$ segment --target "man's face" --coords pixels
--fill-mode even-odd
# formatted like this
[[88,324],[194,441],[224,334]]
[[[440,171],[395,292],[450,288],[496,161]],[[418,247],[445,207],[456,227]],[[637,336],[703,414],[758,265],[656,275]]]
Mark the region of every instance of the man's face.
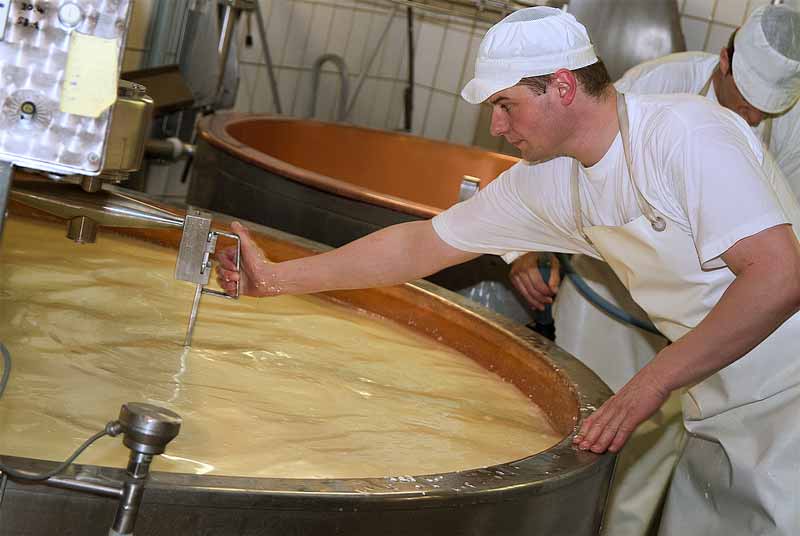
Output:
[[531,87],[518,85],[493,94],[488,100],[492,107],[492,117],[490,131],[493,136],[503,136],[511,144],[519,149],[524,159],[531,162],[538,162],[558,156],[558,149],[563,129],[559,128],[558,113],[558,99],[554,96],[556,92],[551,86],[543,95],[536,95]]
[[751,105],[742,95],[737,87],[731,70],[731,66],[728,55],[727,49],[723,49],[720,56],[720,67],[721,75],[719,88],[715,88],[718,100],[721,105],[733,111],[746,120],[749,125],[754,127],[759,125],[765,118],[767,114]]

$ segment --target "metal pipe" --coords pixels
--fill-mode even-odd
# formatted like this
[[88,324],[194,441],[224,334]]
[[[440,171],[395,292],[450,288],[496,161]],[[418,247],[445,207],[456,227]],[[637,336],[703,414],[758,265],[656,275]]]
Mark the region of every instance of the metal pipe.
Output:
[[[411,0],[389,0],[391,3],[402,6],[411,7],[424,12],[468,18],[488,23],[493,23],[499,21],[504,11],[493,6],[488,6],[478,2],[473,3],[459,2],[452,0],[442,1],[437,4]],[[520,2],[514,2],[514,6],[509,7],[510,10],[533,6],[538,4],[532,4],[528,5]]]
[[109,536],[132,536],[134,527],[143,495],[146,481],[149,475],[150,464],[154,456],[163,453],[168,443],[178,435],[182,421],[181,417],[169,410],[148,404],[136,403],[126,403],[121,408],[119,422],[124,433],[123,444],[131,450],[120,500],[113,524],[109,532]]
[[358,95],[365,80],[366,76],[379,52],[384,41],[390,29],[394,17],[397,10],[397,6],[393,5],[391,10],[387,19],[386,25],[379,39],[365,68],[361,73],[357,82],[355,91],[351,97],[345,114],[342,120],[346,120],[351,113]]
[[144,150],[147,157],[163,160],[172,161],[176,161],[184,157],[190,157],[194,155],[195,149],[195,144],[186,143],[176,137],[171,137],[166,139],[146,139],[144,146]]
[[408,41],[408,86],[403,93],[403,101],[405,105],[405,113],[404,124],[406,132],[411,132],[412,122],[414,115],[414,9],[410,6],[406,6],[406,29]]
[[145,483],[149,473],[149,467],[154,455],[131,451],[126,472],[127,476],[121,492],[120,502],[111,528],[108,536],[127,536],[132,535],[145,487]]
[[340,96],[337,117],[337,121],[344,121],[347,107],[349,89],[348,86],[348,72],[344,60],[341,56],[334,54],[324,54],[315,60],[312,70],[312,90],[310,100],[309,117],[314,117],[316,109],[316,100],[318,96],[319,82],[320,73],[323,63],[330,62],[338,67],[340,80]]
[[270,53],[269,50],[265,27],[261,12],[260,2],[255,2],[255,11],[262,47],[268,77],[274,101],[276,112],[282,115],[282,110],[278,88]]
[[466,200],[472,197],[479,191],[481,179],[472,176],[464,175],[460,185],[458,201],[461,202]]
[[118,499],[123,496],[123,490],[120,488],[87,481],[82,481],[71,478],[58,476],[54,476],[47,479],[44,483],[49,486],[59,488],[91,493],[104,496],[113,497]]
[[193,335],[200,303],[203,293],[203,284],[197,284],[189,319],[183,347],[191,347]]
[[93,220],[84,216],[80,216],[69,220],[67,230],[67,238],[79,244],[88,243],[95,243],[97,232],[97,223]]
[[11,190],[11,199],[26,205],[68,220],[80,217],[91,218],[98,226],[143,228],[182,227],[184,219],[167,211],[128,195],[113,187],[105,186],[100,192],[88,193],[75,185],[43,182],[32,182],[28,183],[18,182]]
[[95,176],[83,176],[80,180],[80,184],[82,189],[87,192],[92,193],[100,191],[102,188],[103,181],[99,177]]
[[13,164],[9,162],[0,161],[0,241],[2,238],[9,194],[11,187],[11,183],[13,175]]
[[407,34],[408,56],[408,85],[404,93],[405,116],[404,119],[404,130],[408,132],[412,132],[413,106],[413,98],[415,78],[414,73],[415,54],[414,50],[413,13],[413,9],[410,5],[406,7],[407,15]]
[[215,95],[215,100],[219,101],[223,87],[226,67],[230,53],[231,44],[234,31],[235,17],[234,7],[230,4],[226,4],[225,9],[221,32],[218,47],[218,60],[219,70]]

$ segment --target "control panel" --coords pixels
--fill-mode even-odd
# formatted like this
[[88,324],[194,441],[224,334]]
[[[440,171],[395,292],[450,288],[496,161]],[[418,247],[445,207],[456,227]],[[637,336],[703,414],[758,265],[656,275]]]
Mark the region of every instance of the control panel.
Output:
[[132,6],[132,0],[0,0],[0,159],[21,166],[64,174],[98,175],[101,171],[110,124],[111,108],[117,96],[117,86],[126,33]]

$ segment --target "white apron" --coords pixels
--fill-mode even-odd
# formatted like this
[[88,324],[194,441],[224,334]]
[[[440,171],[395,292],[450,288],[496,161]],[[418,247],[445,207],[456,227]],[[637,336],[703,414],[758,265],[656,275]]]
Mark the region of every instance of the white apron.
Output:
[[[668,536],[735,535],[800,535],[800,314],[795,314],[751,352],[709,378],[688,389],[683,398],[684,424],[690,436],[674,474],[659,534]],[[624,96],[618,95],[618,108],[621,134],[629,173],[643,215],[622,226],[584,226],[581,215],[576,161],[573,170],[573,200],[578,228],[600,253],[659,329],[672,340],[676,340],[698,325],[720,298],[735,277],[729,269],[702,270],[691,236],[660,214],[644,199],[633,176]]]
[[[637,427],[618,456],[614,477],[608,496],[602,534],[606,536],[645,536],[651,534],[666,496],[670,480],[685,439],[679,393],[675,391],[657,413]],[[583,297],[569,279],[565,279],[557,295],[554,306],[556,344],[578,358],[616,392],[651,360],[668,342],[665,338],[650,333],[613,318]],[[578,273],[594,291],[626,311],[646,319],[646,314],[633,302],[628,291],[605,262],[583,255],[574,255],[572,263]]]
[[[679,392],[674,392],[654,416],[641,424],[628,440],[618,456],[614,477],[606,505],[602,534],[606,536],[646,536],[651,534],[664,502],[672,475],[685,440]],[[652,359],[668,342],[665,338],[650,333],[613,318],[582,296],[570,280],[566,279],[559,290],[554,305],[554,314],[557,344],[583,362],[616,392]],[[633,302],[628,291],[605,262],[583,255],[574,255],[572,263],[577,272],[595,292],[630,313],[646,319],[646,314]]]

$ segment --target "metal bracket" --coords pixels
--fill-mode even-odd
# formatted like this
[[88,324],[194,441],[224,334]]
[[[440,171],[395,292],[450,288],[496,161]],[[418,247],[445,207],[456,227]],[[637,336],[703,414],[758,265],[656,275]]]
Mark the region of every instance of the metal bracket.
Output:
[[458,200],[459,202],[464,201],[470,198],[478,192],[480,185],[481,179],[472,176],[464,175],[461,182],[460,187]]
[[205,288],[209,281],[212,270],[212,256],[216,248],[217,239],[222,236],[236,240],[236,255],[235,259],[236,271],[240,270],[241,243],[237,234],[211,230],[211,214],[195,209],[187,210],[176,266],[175,279],[191,282],[197,284],[186,335],[183,346],[190,346],[197,317],[200,301],[203,294],[207,294],[228,299],[239,299],[239,282],[237,281],[235,294],[231,296],[226,293],[212,289]]

